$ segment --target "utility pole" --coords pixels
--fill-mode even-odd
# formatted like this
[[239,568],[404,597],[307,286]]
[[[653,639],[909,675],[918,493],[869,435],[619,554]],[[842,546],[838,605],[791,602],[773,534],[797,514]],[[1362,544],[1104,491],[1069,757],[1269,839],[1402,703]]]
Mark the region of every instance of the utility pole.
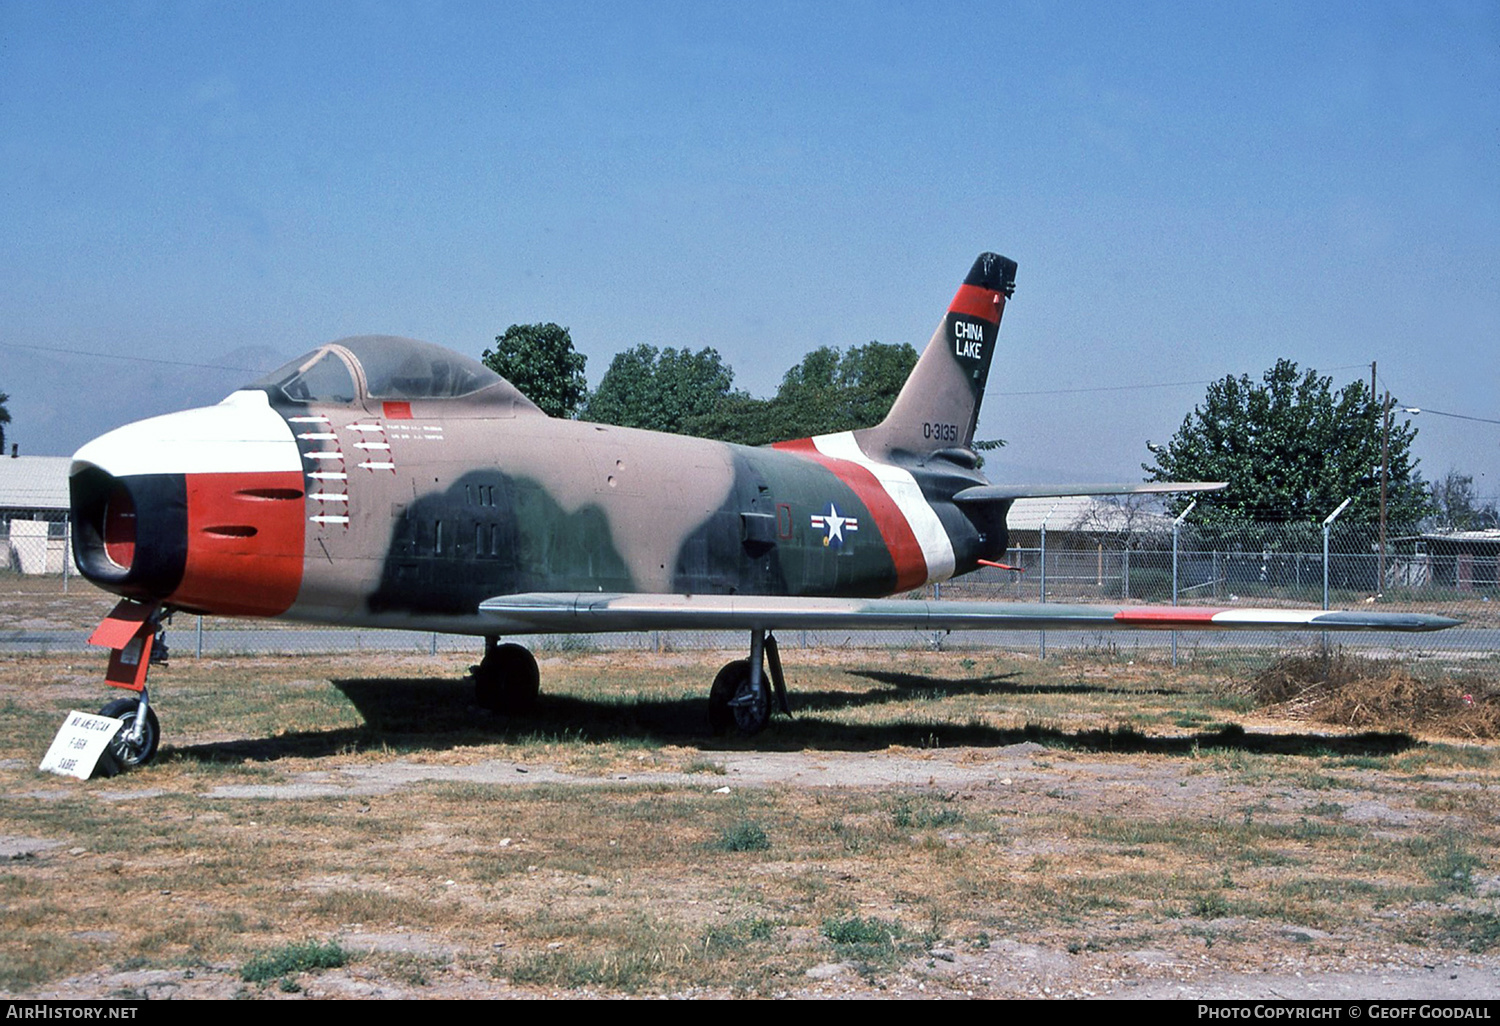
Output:
[[1384,395],[1382,406],[1382,454],[1379,523],[1379,563],[1376,595],[1382,594],[1385,580],[1386,546],[1386,524],[1389,466],[1389,449],[1392,401],[1388,389]]

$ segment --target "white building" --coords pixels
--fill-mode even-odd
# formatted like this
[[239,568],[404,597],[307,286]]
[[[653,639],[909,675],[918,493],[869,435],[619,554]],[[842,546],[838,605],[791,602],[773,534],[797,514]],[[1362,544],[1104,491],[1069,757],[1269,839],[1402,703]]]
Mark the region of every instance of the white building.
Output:
[[0,568],[11,568],[27,574],[62,573],[66,558],[70,572],[73,568],[67,537],[69,504],[68,477],[71,459],[66,457],[13,456],[0,458]]

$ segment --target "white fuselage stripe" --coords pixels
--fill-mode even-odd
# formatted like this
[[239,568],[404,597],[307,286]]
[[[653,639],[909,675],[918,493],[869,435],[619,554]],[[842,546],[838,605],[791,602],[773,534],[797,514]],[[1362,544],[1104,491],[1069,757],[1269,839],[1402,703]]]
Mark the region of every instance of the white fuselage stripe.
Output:
[[902,468],[870,459],[860,448],[851,431],[817,436],[811,439],[817,450],[823,455],[857,464],[869,471],[892,500],[906,521],[922,550],[927,567],[927,583],[945,580],[952,576],[955,566],[955,557],[951,542],[936,513],[926,500],[913,476]]

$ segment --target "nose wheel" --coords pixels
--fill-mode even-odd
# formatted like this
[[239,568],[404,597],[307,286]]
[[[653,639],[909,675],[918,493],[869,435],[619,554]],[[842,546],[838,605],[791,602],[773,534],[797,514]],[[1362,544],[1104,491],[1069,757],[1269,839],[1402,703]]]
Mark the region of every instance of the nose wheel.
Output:
[[509,643],[500,645],[497,638],[486,638],[485,653],[480,664],[471,668],[474,682],[476,703],[485,709],[509,715],[525,714],[535,706],[539,693],[539,671],[536,661],[529,651],[520,645]]
[[123,724],[106,748],[119,769],[133,769],[150,763],[157,753],[160,737],[159,723],[154,709],[150,708],[143,691],[140,699],[121,698],[110,702],[100,709],[99,715],[122,720]]

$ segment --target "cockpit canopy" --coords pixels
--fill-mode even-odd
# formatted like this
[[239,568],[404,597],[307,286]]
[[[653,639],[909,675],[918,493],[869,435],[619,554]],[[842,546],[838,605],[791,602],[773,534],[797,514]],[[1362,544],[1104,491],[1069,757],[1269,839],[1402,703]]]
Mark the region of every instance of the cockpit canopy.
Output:
[[452,400],[484,393],[483,402],[535,409],[510,383],[477,360],[427,342],[392,336],[362,336],[343,339],[323,346],[288,363],[246,387],[266,390],[275,402],[349,404],[369,400],[392,401]]

